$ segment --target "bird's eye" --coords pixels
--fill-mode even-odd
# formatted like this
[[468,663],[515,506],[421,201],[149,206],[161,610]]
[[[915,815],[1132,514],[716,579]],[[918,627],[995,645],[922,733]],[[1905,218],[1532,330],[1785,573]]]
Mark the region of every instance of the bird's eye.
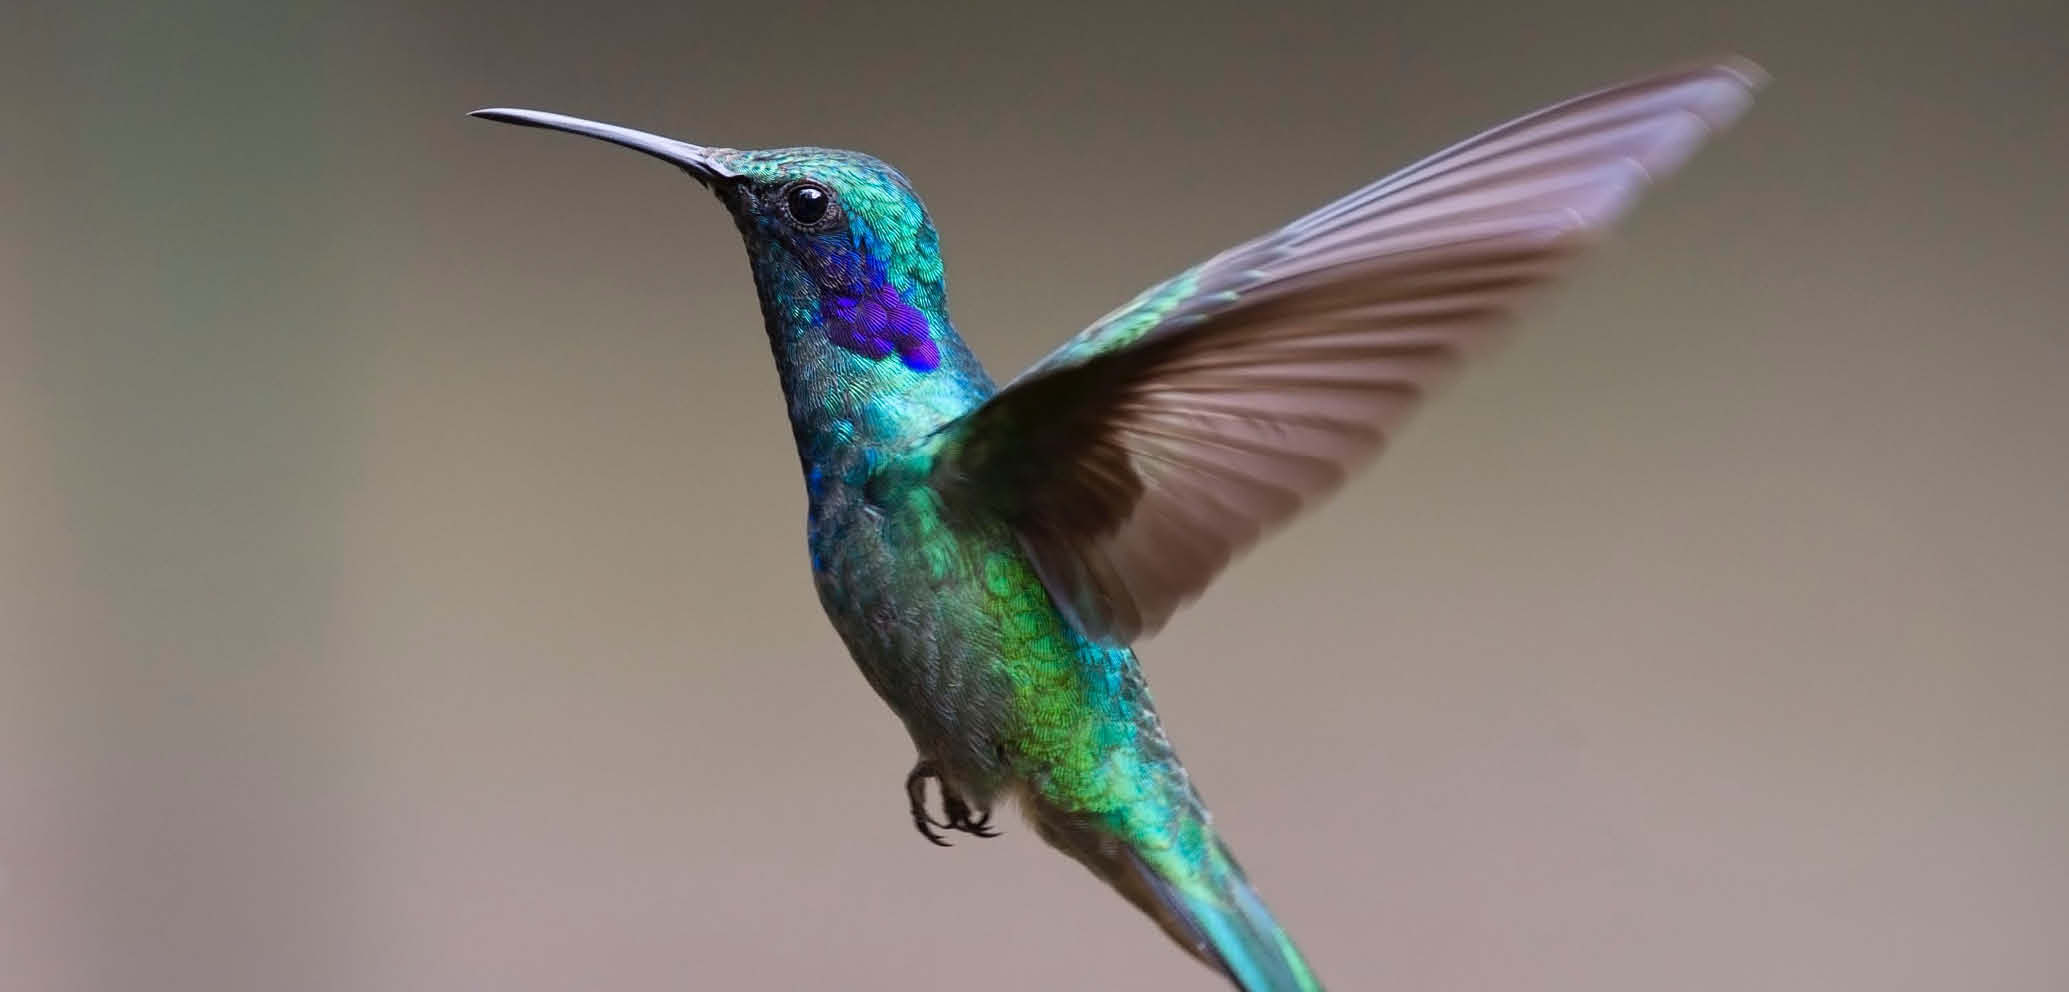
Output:
[[799,182],[785,192],[783,201],[785,212],[794,223],[803,227],[810,227],[822,221],[829,213],[832,201],[831,195],[824,187],[812,182]]

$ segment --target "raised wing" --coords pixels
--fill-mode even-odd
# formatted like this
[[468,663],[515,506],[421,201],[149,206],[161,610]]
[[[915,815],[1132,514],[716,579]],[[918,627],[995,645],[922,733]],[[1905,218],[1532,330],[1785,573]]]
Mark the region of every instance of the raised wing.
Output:
[[1733,60],[1665,73],[1576,98],[1474,137],[1179,275],[1097,322],[943,433],[931,480],[949,509],[1001,518],[1016,531],[1053,597],[1089,637],[1123,644],[1158,630],[1178,607],[1199,594],[1237,552],[1339,485],[1349,472],[1378,451],[1435,382],[1483,345],[1522,295],[1552,278],[1572,255],[1625,211],[1648,182],[1674,169],[1708,136],[1738,117],[1765,76],[1749,62]]

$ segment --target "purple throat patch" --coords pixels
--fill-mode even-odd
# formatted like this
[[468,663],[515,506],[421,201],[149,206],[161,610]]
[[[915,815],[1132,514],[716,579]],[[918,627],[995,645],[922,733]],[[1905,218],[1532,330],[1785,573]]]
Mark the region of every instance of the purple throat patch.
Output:
[[895,352],[906,367],[919,372],[931,371],[939,366],[940,356],[925,315],[905,301],[896,289],[886,284],[873,287],[857,295],[832,293],[822,297],[822,316],[825,333],[830,341],[843,349],[873,359],[886,358]]

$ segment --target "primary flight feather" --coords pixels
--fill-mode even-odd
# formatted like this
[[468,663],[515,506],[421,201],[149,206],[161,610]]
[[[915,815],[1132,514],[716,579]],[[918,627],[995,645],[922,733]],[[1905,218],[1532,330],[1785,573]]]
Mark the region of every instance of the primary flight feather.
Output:
[[978,505],[1012,523],[1057,599],[1087,633],[1109,643],[1127,643],[1159,628],[1258,535],[1335,487],[1395,430],[1434,383],[1480,347],[1524,293],[1556,275],[1576,250],[1623,213],[1650,180],[1677,167],[1700,141],[1741,113],[1759,76],[1746,64],[1725,63],[1654,77],[1559,104],[1466,141],[1184,273],[1096,323],[950,429],[936,483],[947,502]]

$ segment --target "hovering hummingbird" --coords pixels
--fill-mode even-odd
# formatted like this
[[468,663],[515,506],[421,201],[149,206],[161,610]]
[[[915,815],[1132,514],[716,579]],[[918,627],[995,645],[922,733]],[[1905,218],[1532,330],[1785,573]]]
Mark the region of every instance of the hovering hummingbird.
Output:
[[743,236],[805,477],[811,570],[824,609],[870,685],[904,722],[918,755],[904,783],[913,825],[937,845],[943,829],[988,838],[993,808],[1013,797],[1043,840],[1089,867],[1197,958],[1249,992],[1321,988],[1221,840],[1159,720],[1131,645],[1154,632],[1262,534],[1322,498],[1379,449],[1438,381],[1486,344],[1521,296],[1546,282],[1632,205],[1641,189],[1742,113],[1765,76],[1749,61],[1729,59],[1644,78],[1558,104],[1467,140],[1181,273],[1107,315],[999,389],[951,324],[936,232],[910,182],[890,165],[856,152],[808,147],[752,150],[700,146],[618,126],[530,110],[484,109],[474,117],[588,135],[676,164],[721,200]]

